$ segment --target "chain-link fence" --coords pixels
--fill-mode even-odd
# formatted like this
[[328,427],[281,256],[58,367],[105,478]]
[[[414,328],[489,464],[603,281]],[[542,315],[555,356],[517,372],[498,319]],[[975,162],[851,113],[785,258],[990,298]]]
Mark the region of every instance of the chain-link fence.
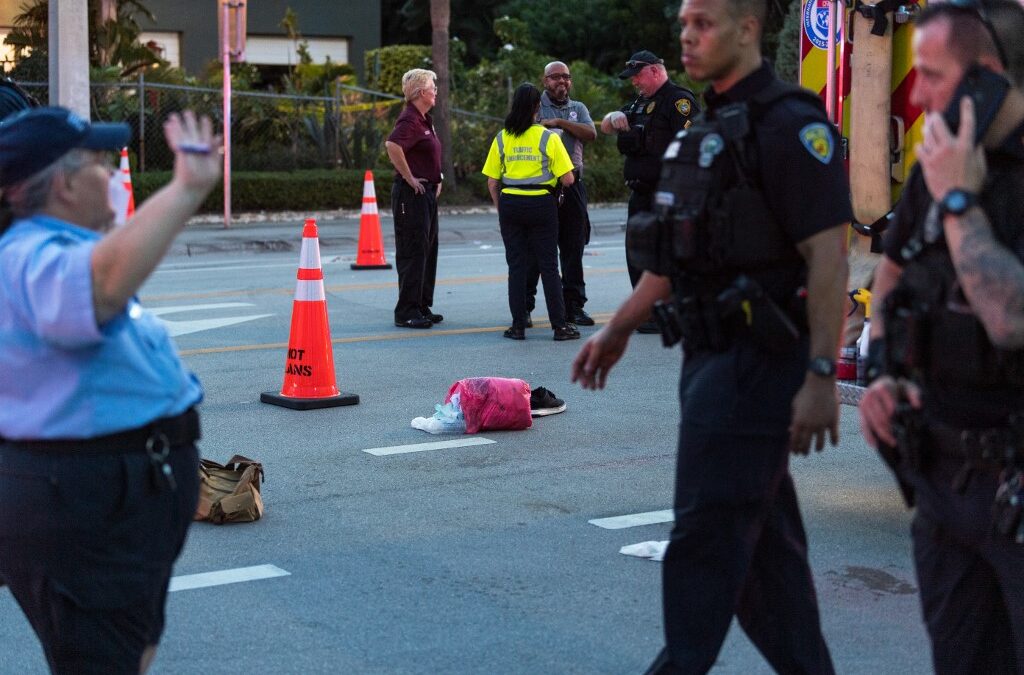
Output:
[[[402,97],[338,83],[334,87],[333,96],[307,96],[248,91],[233,91],[231,119],[232,165],[235,170],[274,171],[320,168],[372,169],[389,165],[383,146],[403,105]],[[216,129],[223,126],[222,90],[149,82],[141,74],[135,82],[99,83],[91,84],[91,117],[97,121],[125,121],[134,128],[130,148],[133,172],[170,170],[174,159],[163,138],[162,124],[169,114],[188,109],[212,117]],[[501,125],[501,118],[457,109],[452,111],[453,157],[460,173],[475,171],[481,166],[491,139]],[[44,105],[47,101],[47,83],[22,83]]]

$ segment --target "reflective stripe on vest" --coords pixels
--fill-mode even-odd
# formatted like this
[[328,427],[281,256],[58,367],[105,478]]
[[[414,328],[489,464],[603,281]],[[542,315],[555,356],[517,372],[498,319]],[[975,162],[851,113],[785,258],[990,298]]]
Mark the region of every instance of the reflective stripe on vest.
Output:
[[503,139],[504,129],[495,136],[502,170],[502,184],[508,186],[518,186],[549,187],[543,183],[556,179],[550,170],[550,160],[546,151],[549,140],[553,132],[545,128],[541,133],[539,145],[539,150],[541,157],[541,174],[531,177],[516,179],[506,177],[504,144]]

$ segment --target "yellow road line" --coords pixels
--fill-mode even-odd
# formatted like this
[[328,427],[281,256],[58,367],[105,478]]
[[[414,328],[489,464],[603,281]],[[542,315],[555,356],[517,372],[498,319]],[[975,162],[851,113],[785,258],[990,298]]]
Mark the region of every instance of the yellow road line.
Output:
[[[331,340],[332,344],[345,344],[369,342],[378,342],[436,337],[454,335],[461,335],[499,332],[505,330],[506,326],[451,329],[433,329],[411,332],[393,333],[337,338]],[[180,356],[188,356],[239,352],[274,349],[287,349],[288,343],[272,343],[189,349],[180,351]],[[609,313],[595,313],[591,315],[598,323],[602,323],[613,315]],[[550,327],[550,323],[545,319],[534,320],[534,328],[541,328]]]
[[[200,299],[219,297],[233,297],[259,295],[294,295],[294,288],[259,288],[255,289],[246,289],[189,293],[177,293],[144,295],[141,299],[144,304],[175,300]],[[438,279],[434,286],[452,286],[485,283],[507,283],[507,275],[488,275],[486,276]],[[331,285],[325,286],[325,292],[336,293],[397,288],[397,281],[371,283]],[[626,268],[613,268],[598,270],[587,270],[586,276],[602,276],[610,274],[621,274]]]

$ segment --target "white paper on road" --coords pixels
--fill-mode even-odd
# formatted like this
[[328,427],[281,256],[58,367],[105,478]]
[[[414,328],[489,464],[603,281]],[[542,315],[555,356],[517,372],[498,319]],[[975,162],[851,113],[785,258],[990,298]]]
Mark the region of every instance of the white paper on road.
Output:
[[665,510],[588,520],[590,524],[606,529],[621,529],[638,526],[670,522],[674,522],[674,514],[672,509]]
[[451,448],[492,444],[497,442],[483,437],[471,436],[449,441],[441,441],[366,449],[362,451],[375,456],[382,456]]
[[664,541],[647,541],[621,547],[619,552],[625,555],[649,559],[653,561],[659,562],[663,561],[668,542],[667,540]]
[[289,576],[289,572],[270,564],[254,566],[172,577],[169,586],[170,592],[208,587],[285,576]]

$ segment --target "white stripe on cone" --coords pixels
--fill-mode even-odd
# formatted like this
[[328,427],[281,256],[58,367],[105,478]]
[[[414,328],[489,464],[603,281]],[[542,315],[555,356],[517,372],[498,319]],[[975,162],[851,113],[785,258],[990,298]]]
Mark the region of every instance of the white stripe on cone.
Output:
[[363,194],[364,204],[366,199],[369,198],[374,200],[374,203],[376,200],[374,182],[369,179],[364,179],[364,190]]
[[298,280],[296,288],[295,301],[326,301],[324,285],[322,280]]
[[300,262],[299,267],[302,269],[321,269],[321,262],[319,253],[318,240],[314,238],[303,238],[300,255]]

